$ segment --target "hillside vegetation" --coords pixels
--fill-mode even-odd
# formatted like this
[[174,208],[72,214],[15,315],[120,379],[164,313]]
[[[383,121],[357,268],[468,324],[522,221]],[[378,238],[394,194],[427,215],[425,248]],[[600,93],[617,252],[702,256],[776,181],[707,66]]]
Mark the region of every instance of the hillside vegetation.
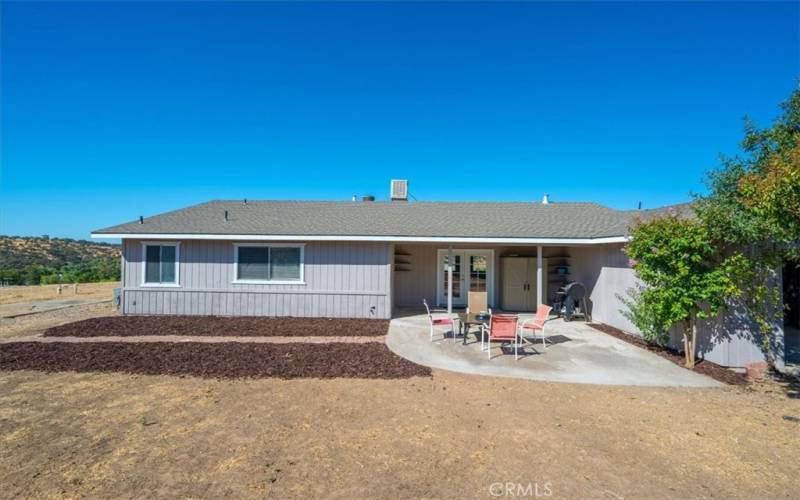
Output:
[[34,237],[0,236],[0,282],[13,285],[32,284],[67,283],[120,280],[120,246],[116,245],[64,238]]

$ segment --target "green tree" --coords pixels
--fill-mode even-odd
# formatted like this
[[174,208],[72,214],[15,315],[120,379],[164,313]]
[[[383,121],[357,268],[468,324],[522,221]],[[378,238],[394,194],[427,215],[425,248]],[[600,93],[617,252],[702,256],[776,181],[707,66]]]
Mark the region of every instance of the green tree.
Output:
[[708,181],[709,193],[696,199],[695,211],[707,228],[714,244],[721,254],[740,252],[747,258],[739,258],[734,275],[742,294],[742,303],[757,324],[762,338],[762,347],[769,362],[774,361],[770,347],[775,325],[783,312],[781,294],[772,277],[784,261],[800,262],[800,88],[781,105],[782,113],[769,128],[759,129],[750,119],[745,118],[745,134],[741,144],[742,154],[731,158],[723,158],[721,166],[710,173]]
[[781,249],[787,257],[797,258],[797,243],[800,238],[800,134],[795,143],[785,151],[777,151],[766,157],[758,170],[745,173],[739,181],[738,187],[742,203],[767,228],[773,241],[781,245]]
[[780,259],[798,260],[798,243],[800,239],[800,89],[797,89],[781,107],[783,112],[769,128],[759,129],[747,118],[745,122],[745,136],[741,144],[742,154],[732,158],[723,158],[721,167],[710,173],[708,181],[709,194],[697,198],[696,212],[709,229],[712,239],[722,248],[750,248],[752,258],[773,265]]
[[620,312],[641,330],[644,339],[649,343],[663,346],[668,344],[670,325],[667,318],[662,318],[658,316],[659,309],[651,300],[656,297],[646,293],[646,287],[639,285],[638,287],[628,290],[627,297],[617,293],[617,298],[627,307]]
[[682,326],[686,367],[694,367],[696,356],[697,321],[716,316],[730,298],[741,295],[732,274],[742,257],[740,253],[721,260],[706,227],[701,221],[683,218],[674,213],[645,222],[639,222],[632,228],[631,239],[625,250],[637,275],[645,285],[634,298],[630,317],[646,336],[664,340],[667,331],[675,325]]

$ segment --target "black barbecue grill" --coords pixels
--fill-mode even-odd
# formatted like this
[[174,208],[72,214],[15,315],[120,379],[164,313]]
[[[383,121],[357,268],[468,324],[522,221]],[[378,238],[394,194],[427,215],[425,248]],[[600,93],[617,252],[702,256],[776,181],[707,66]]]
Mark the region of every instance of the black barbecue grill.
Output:
[[559,288],[556,294],[556,301],[554,305],[555,312],[566,321],[570,321],[578,314],[582,315],[588,322],[590,319],[587,313],[586,294],[586,288],[581,282],[571,282]]

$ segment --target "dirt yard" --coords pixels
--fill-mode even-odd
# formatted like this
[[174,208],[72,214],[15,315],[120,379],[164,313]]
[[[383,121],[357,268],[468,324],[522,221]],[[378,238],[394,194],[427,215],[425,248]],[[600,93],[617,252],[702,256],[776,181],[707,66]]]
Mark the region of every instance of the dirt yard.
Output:
[[62,294],[57,293],[57,285],[14,286],[12,287],[0,287],[0,304],[9,304],[22,302],[66,298],[94,299],[99,300],[108,299],[112,299],[113,295],[113,289],[120,286],[119,282],[105,282],[101,283],[84,283],[78,284],[76,292],[73,284],[63,285]]
[[80,305],[68,308],[12,318],[0,318],[0,340],[43,332],[47,328],[89,318],[105,316],[112,316],[118,314],[117,310],[111,302],[94,304]]
[[[220,380],[181,376],[18,371],[0,371],[0,483],[6,497],[295,497],[362,498],[366,497],[491,498],[511,482],[513,491],[548,493],[554,498],[790,498],[796,496],[800,461],[800,400],[795,389],[768,382],[724,389],[658,389],[559,384],[462,375],[434,370],[432,376],[385,380],[345,379],[270,379]],[[42,317],[34,328],[47,327]]]

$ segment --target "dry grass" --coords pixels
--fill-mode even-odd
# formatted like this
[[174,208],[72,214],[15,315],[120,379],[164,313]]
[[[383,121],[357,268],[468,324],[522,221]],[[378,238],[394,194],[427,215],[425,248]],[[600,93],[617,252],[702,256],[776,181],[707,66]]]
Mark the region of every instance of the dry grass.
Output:
[[120,286],[119,282],[104,282],[100,283],[84,283],[78,284],[77,295],[75,292],[74,285],[65,285],[60,296],[57,292],[57,285],[45,285],[0,287],[0,304],[10,304],[22,302],[56,299],[74,298],[103,300],[104,299],[111,299],[113,295],[113,289]]
[[717,496],[723,498],[791,497],[795,494],[800,424],[782,419],[783,415],[800,415],[799,402],[771,394],[733,389],[719,390],[622,388],[541,383],[435,372],[434,377],[399,380],[209,380],[187,377],[22,372],[0,373],[0,480],[9,496],[178,497],[413,497],[468,498],[487,495],[491,482],[550,483],[556,497],[608,498],[627,497],[647,498]]
[[208,497],[459,498],[489,497],[489,486],[497,482],[549,485],[554,497],[581,498],[789,498],[795,496],[800,452],[800,423],[784,417],[800,417],[800,400],[788,398],[784,388],[770,382],[723,389],[679,389],[572,385],[464,375],[435,371],[433,376],[398,380],[312,379],[211,380],[189,377],[85,373],[0,372],[0,482],[7,497]]
[[68,308],[12,318],[0,318],[0,340],[42,332],[45,329],[57,325],[94,317],[114,315],[118,314],[116,307],[110,301],[105,303],[81,305]]

